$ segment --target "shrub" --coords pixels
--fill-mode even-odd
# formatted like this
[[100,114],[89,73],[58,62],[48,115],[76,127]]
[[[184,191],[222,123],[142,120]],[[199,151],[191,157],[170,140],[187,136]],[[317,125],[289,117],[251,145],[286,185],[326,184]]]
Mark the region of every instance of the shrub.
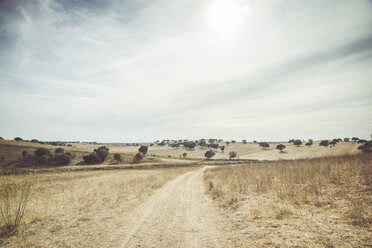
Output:
[[349,142],[350,140],[350,138],[344,138],[344,142]]
[[118,163],[122,161],[122,158],[121,154],[117,153],[115,153],[114,156],[114,158],[117,162]]
[[211,150],[210,150],[205,153],[205,157],[209,160],[210,159],[214,156],[215,156],[215,152]]
[[25,158],[27,157],[28,153],[29,152],[25,150],[23,151],[22,152],[22,157]]
[[247,140],[243,139],[242,142],[243,144],[247,144]]
[[24,215],[27,204],[29,197],[30,190],[32,185],[32,176],[30,175],[22,180],[21,181],[17,180],[12,176],[6,175],[0,175],[0,209],[1,217],[3,221],[8,232],[12,233],[20,224]]
[[301,145],[302,145],[302,141],[297,139],[298,140],[294,140],[293,144],[298,147]]
[[32,139],[31,142],[33,143],[37,143],[40,142],[36,139]]
[[68,165],[71,161],[71,156],[68,155],[70,154],[64,153],[56,153],[55,156],[54,160],[57,165]]
[[148,151],[148,146],[142,146],[144,145],[140,146],[139,150],[138,148],[139,153],[143,153],[141,154],[146,155]]
[[48,149],[44,148],[39,148],[37,149],[36,149],[34,153],[35,153],[36,157],[40,157],[44,155],[48,155],[48,156],[50,155],[50,151]]
[[183,153],[183,157],[186,158],[187,157],[187,153]]
[[89,164],[97,163],[102,162],[100,157],[99,156],[96,152],[94,152],[88,155],[83,157],[84,162],[88,163]]
[[229,157],[230,161],[231,159],[235,159],[237,157],[237,153],[235,151],[231,151],[230,153],[229,151]]
[[276,146],[276,149],[280,150],[280,152],[284,152],[282,151],[287,147],[285,145],[281,144],[280,144]]
[[369,141],[367,142],[362,145],[358,147],[358,149],[363,151],[365,153],[371,153],[372,151],[372,141]]
[[23,139],[19,137],[16,137],[15,136],[14,141],[23,141]]
[[304,144],[307,146],[311,146],[313,143],[314,142],[310,142],[310,141]]
[[225,146],[220,146],[221,152],[224,152],[225,148]]
[[62,148],[56,148],[55,151],[55,153],[64,153],[64,149]]

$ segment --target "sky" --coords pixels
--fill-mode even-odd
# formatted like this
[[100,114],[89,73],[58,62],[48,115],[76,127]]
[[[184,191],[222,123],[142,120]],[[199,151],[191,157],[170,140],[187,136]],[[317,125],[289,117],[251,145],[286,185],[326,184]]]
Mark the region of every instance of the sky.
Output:
[[0,0],[0,136],[11,139],[17,136],[25,139],[112,142],[148,142],[165,139],[190,139],[209,138],[268,141],[280,141],[294,138],[305,139],[318,139],[351,137],[370,138],[372,131],[372,1],[360,0],[176,0]]

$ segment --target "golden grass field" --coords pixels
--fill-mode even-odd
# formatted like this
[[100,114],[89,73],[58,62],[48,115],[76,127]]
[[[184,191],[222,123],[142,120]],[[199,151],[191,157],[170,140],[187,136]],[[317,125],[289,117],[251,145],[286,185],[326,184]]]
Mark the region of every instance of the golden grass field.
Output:
[[232,234],[238,247],[334,247],[366,247],[372,245],[372,155],[345,155],[338,157],[334,157],[276,162],[235,166],[227,166],[210,169],[205,172],[204,178],[208,194],[225,210],[225,214],[236,226],[236,230]]
[[[230,144],[223,153],[218,151],[216,159],[226,159],[230,151],[236,151],[241,159],[238,164],[231,161],[203,160],[206,149],[197,148],[193,151],[163,147],[149,147],[149,154],[156,154],[155,159],[150,155],[142,163],[130,164],[138,148],[133,146],[110,146],[110,155],[105,163],[97,165],[78,165],[79,160],[98,146],[79,144],[64,149],[78,154],[72,164],[67,166],[33,166],[33,183],[25,214],[20,226],[10,235],[0,220],[0,247],[197,247],[367,247],[372,245],[372,157],[357,150],[358,144],[341,142],[333,147],[321,147],[315,141],[313,147],[286,145],[286,153],[280,153],[272,143],[270,149],[263,150],[256,144]],[[27,167],[27,160],[21,160],[21,152],[26,149],[31,155],[37,147],[46,147],[53,151],[56,146],[35,144],[28,142],[0,141],[0,157],[6,157],[0,165],[11,165],[6,167],[10,171],[21,173],[23,167]],[[126,158],[122,164],[116,164],[111,155],[116,152],[120,153]],[[178,155],[184,152],[196,160],[181,160]],[[14,175],[15,180],[21,182],[27,174]],[[3,200],[2,188],[0,189],[0,204]]]

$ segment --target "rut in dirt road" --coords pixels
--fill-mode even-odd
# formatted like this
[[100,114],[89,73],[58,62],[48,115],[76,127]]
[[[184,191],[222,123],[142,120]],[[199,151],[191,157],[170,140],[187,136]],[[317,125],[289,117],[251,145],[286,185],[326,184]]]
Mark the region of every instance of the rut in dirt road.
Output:
[[122,236],[120,242],[121,247],[230,247],[227,238],[219,228],[224,225],[221,222],[221,217],[216,210],[211,201],[204,194],[202,178],[204,168],[199,170],[186,173],[178,177],[164,186],[147,201],[132,212],[122,231]]

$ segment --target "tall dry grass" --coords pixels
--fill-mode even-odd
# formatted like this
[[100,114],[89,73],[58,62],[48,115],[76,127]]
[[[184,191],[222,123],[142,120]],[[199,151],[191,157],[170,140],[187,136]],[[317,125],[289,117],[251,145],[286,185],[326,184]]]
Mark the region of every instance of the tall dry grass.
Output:
[[326,206],[331,206],[340,201],[344,201],[344,212],[343,217],[347,219],[351,224],[361,226],[367,226],[372,224],[372,214],[371,210],[372,202],[371,194],[372,190],[372,156],[367,154],[351,155],[336,157],[270,162],[272,163],[249,164],[242,166],[228,166],[207,170],[204,177],[209,193],[217,200],[223,201],[226,203],[232,203],[236,202],[248,195],[254,195],[273,194],[281,200],[286,200],[298,205],[305,204],[309,204],[318,207]]
[[8,234],[12,234],[17,228],[21,224],[29,198],[32,181],[32,176],[30,175],[19,180],[11,175],[2,174],[0,177],[0,220],[1,218],[0,227],[4,228],[6,232],[3,233]]

